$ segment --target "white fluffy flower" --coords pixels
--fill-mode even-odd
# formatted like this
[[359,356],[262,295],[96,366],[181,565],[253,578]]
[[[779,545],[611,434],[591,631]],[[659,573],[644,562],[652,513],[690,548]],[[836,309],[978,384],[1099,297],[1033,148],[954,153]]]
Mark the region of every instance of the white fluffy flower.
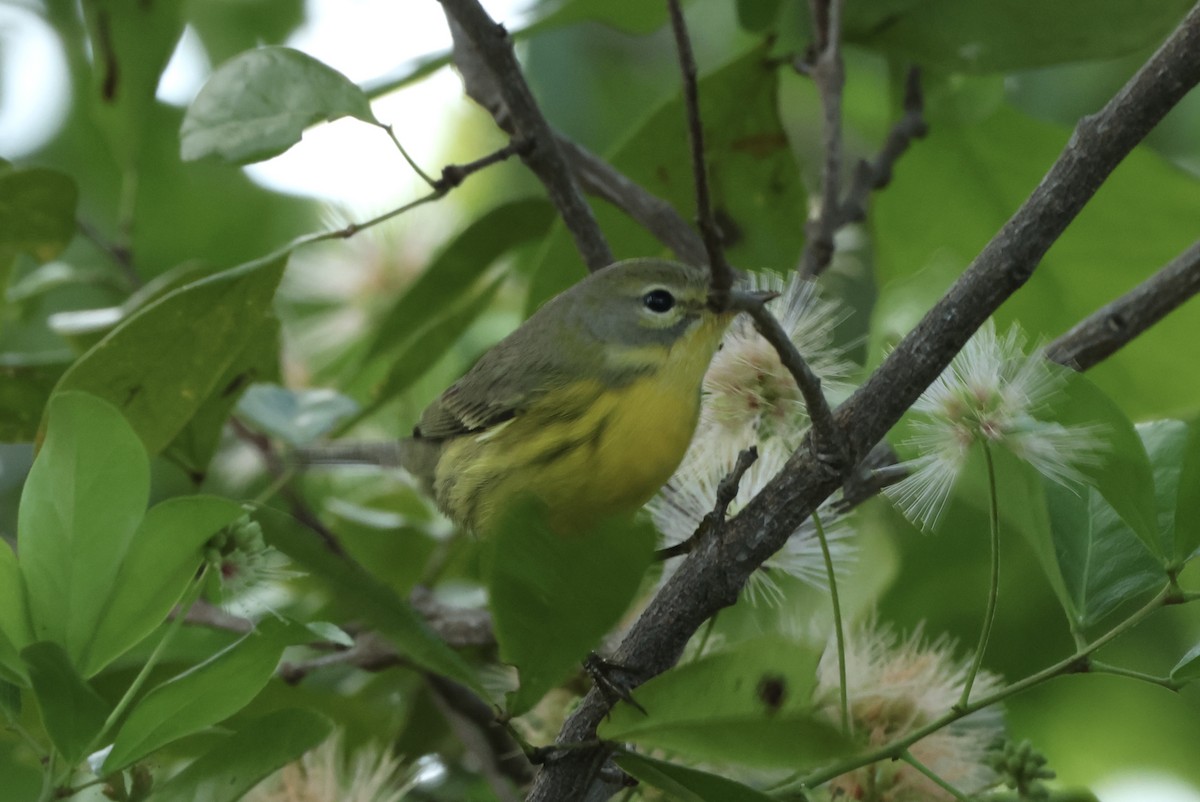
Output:
[[[927,643],[919,629],[904,639],[888,626],[865,625],[847,634],[846,651],[847,690],[853,735],[875,748],[914,732],[945,714],[958,702],[968,671],[968,662],[955,657],[953,645],[945,636]],[[937,776],[964,793],[971,794],[988,787],[995,779],[986,757],[990,747],[1003,731],[1002,719],[996,708],[988,708],[942,728],[909,746],[909,753]],[[891,802],[938,802],[954,798],[906,762],[886,760],[854,770],[831,780],[825,788],[833,799],[887,800]],[[816,696],[830,722],[840,722],[838,662],[832,642],[819,664]],[[978,673],[974,686],[982,696],[1000,687],[1000,678],[986,671]]]
[[345,754],[339,732],[259,784],[243,798],[248,802],[328,802],[333,799],[342,802],[402,802],[416,785],[419,774],[411,769],[402,770],[404,765],[398,758],[375,746],[362,747],[351,755]]
[[[748,316],[742,315],[734,320],[704,378],[702,415],[696,439],[710,439],[724,445],[732,456],[749,446],[779,439],[781,449],[791,452],[798,445],[809,423],[799,389],[773,347],[758,333]],[[779,297],[770,303],[772,310],[822,384],[826,396],[844,391],[853,367],[834,344],[834,330],[847,314],[838,304],[818,298],[814,283],[793,274],[787,282],[774,273],[751,274],[746,289],[779,292]]]
[[905,465],[910,471],[908,477],[885,491],[913,522],[928,530],[935,525],[973,446],[980,443],[1003,447],[1050,479],[1061,482],[1082,479],[1077,466],[1095,462],[1101,447],[1098,426],[1068,426],[1040,418],[1046,402],[1059,388],[1063,379],[1038,351],[1028,355],[1024,352],[1025,338],[1016,324],[1000,337],[990,318],[913,406],[914,418],[909,425],[911,434],[904,442],[919,455]]
[[[730,459],[720,444],[707,439],[694,442],[679,470],[647,507],[666,547],[684,542],[694,534],[705,516],[714,509],[719,484],[733,469],[736,459]],[[782,591],[775,577],[776,573],[789,575],[817,588],[827,588],[827,578],[822,552],[810,518],[792,534],[783,548],[769,559],[751,577],[746,593],[752,602],[778,603],[782,598]],[[743,476],[727,514],[734,515],[760,492],[782,467],[788,455],[779,448],[765,448]],[[850,532],[831,513],[823,517],[836,572],[846,567],[854,558],[854,550],[848,539]]]

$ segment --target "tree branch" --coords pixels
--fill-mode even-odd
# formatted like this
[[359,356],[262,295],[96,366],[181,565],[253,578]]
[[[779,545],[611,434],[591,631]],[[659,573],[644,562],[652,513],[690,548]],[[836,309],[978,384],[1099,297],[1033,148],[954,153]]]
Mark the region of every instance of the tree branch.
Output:
[[1045,350],[1046,358],[1081,371],[1086,370],[1102,361],[1200,291],[1200,240],[1190,247],[1148,279],[1129,292],[1098,310],[1051,343]]
[[809,0],[816,42],[807,69],[819,91],[823,113],[823,146],[824,158],[820,181],[820,198],[816,213],[806,224],[806,240],[799,273],[805,277],[816,277],[830,264],[834,250],[834,236],[842,221],[839,202],[842,155],[842,95],[844,84],[844,70],[840,50],[841,0]]
[[584,190],[611,203],[648,231],[658,240],[673,251],[679,260],[692,265],[702,265],[707,258],[703,240],[670,203],[648,191],[595,154],[560,133],[556,133],[559,146]]
[[711,272],[710,302],[716,309],[723,310],[729,308],[734,274],[725,256],[720,232],[713,213],[708,179],[702,119],[700,114],[696,63],[681,6],[680,0],[668,0],[668,6],[682,77],[695,191],[697,219]]
[[[949,363],[973,332],[1010,296],[1026,282],[1045,253],[1119,163],[1200,79],[1200,5],[1194,7],[1162,46],[1103,109],[1080,122],[1067,145],[1040,184],[943,297],[856,392],[835,412],[854,461],[866,454]],[[840,483],[822,467],[810,448],[801,448],[748,506],[727,524],[725,538],[707,540],[683,561],[633,626],[615,655],[616,661],[639,667],[648,678],[672,667],[699,626],[719,610],[734,603],[750,574],[785,543],[788,536]],[[542,769],[529,800],[587,799],[596,777],[597,750],[574,750]],[[591,691],[561,729],[558,742],[583,742],[595,737],[595,729],[609,707],[602,694]]]
[[710,305],[721,310],[735,307],[752,315],[760,334],[775,348],[784,366],[789,370],[802,394],[812,423],[812,432],[820,452],[831,456],[839,468],[846,468],[841,435],[835,425],[830,408],[820,388],[820,380],[807,364],[788,334],[765,306],[766,296],[732,292],[734,272],[725,256],[719,230],[713,214],[706,167],[702,121],[700,116],[696,66],[690,40],[679,0],[667,0],[679,58],[686,108],[698,220],[711,272]]
[[872,161],[860,160],[850,188],[840,206],[838,214],[838,228],[850,222],[859,222],[866,218],[868,200],[871,192],[883,189],[891,181],[894,165],[915,139],[923,138],[928,133],[928,126],[924,118],[924,103],[919,68],[913,66],[907,74],[905,85],[904,114],[892,127],[881,150]]
[[[469,95],[502,98],[507,121],[516,136],[532,143],[531,149],[523,155],[524,162],[545,186],[550,199],[558,210],[588,268],[593,271],[612,263],[613,255],[590,208],[583,198],[559,147],[553,131],[543,116],[525,80],[513,51],[511,40],[503,26],[496,23],[476,0],[441,0],[453,36],[455,55]],[[494,107],[486,106],[495,116],[499,113]],[[473,82],[481,80],[485,82],[481,87]]]

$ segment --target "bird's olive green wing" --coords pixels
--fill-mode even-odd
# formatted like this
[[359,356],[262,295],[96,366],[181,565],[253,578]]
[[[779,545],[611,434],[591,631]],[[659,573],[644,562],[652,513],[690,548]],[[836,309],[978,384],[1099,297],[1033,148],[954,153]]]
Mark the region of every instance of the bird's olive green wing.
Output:
[[[570,373],[560,348],[544,353],[523,336],[510,336],[485,354],[473,368],[425,409],[414,432],[414,437],[433,440],[441,440],[486,430],[519,415],[551,390],[568,382]],[[519,329],[514,335],[520,335],[524,331]]]

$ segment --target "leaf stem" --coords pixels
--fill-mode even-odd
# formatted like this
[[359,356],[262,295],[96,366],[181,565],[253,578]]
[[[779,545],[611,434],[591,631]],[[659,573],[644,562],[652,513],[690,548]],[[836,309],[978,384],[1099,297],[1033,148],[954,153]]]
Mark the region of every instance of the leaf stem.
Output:
[[811,516],[823,556],[830,593],[838,663],[841,724],[843,733],[850,736],[852,732],[849,710],[844,627],[835,571],[827,536],[818,511],[814,510]]
[[957,708],[966,708],[973,685],[980,669],[988,645],[997,607],[999,576],[999,528],[998,497],[994,461],[989,447],[986,441],[982,443],[986,463],[989,492],[990,554],[990,573],[987,603],[980,637],[970,669],[967,675]]
[[389,137],[411,169],[427,184],[432,188],[437,189],[437,184],[433,178],[423,171],[407,152],[396,136],[392,124],[380,124],[379,127],[386,132]]
[[901,752],[900,759],[911,766],[940,788],[961,802],[971,802],[970,797],[963,793],[943,779],[920,761],[906,748]]
[[1160,686],[1172,691],[1179,691],[1183,685],[1167,676],[1157,676],[1098,661],[1090,661],[1089,670],[1094,673],[1102,673],[1134,679],[1146,683]]

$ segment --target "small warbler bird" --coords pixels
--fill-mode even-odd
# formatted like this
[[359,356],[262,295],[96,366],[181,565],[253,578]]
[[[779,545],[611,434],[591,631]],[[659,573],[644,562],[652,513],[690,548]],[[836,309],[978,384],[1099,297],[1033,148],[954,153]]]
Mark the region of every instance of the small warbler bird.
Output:
[[638,509],[663,485],[679,465],[697,424],[702,378],[736,310],[716,311],[709,304],[709,271],[659,259],[631,259],[600,269],[549,301],[518,328],[483,355],[477,363],[423,412],[410,438],[399,442],[387,462],[397,462],[420,480],[446,515],[459,524],[486,534],[513,500],[528,495],[544,505],[550,528],[565,533],[588,527],[601,518]]

